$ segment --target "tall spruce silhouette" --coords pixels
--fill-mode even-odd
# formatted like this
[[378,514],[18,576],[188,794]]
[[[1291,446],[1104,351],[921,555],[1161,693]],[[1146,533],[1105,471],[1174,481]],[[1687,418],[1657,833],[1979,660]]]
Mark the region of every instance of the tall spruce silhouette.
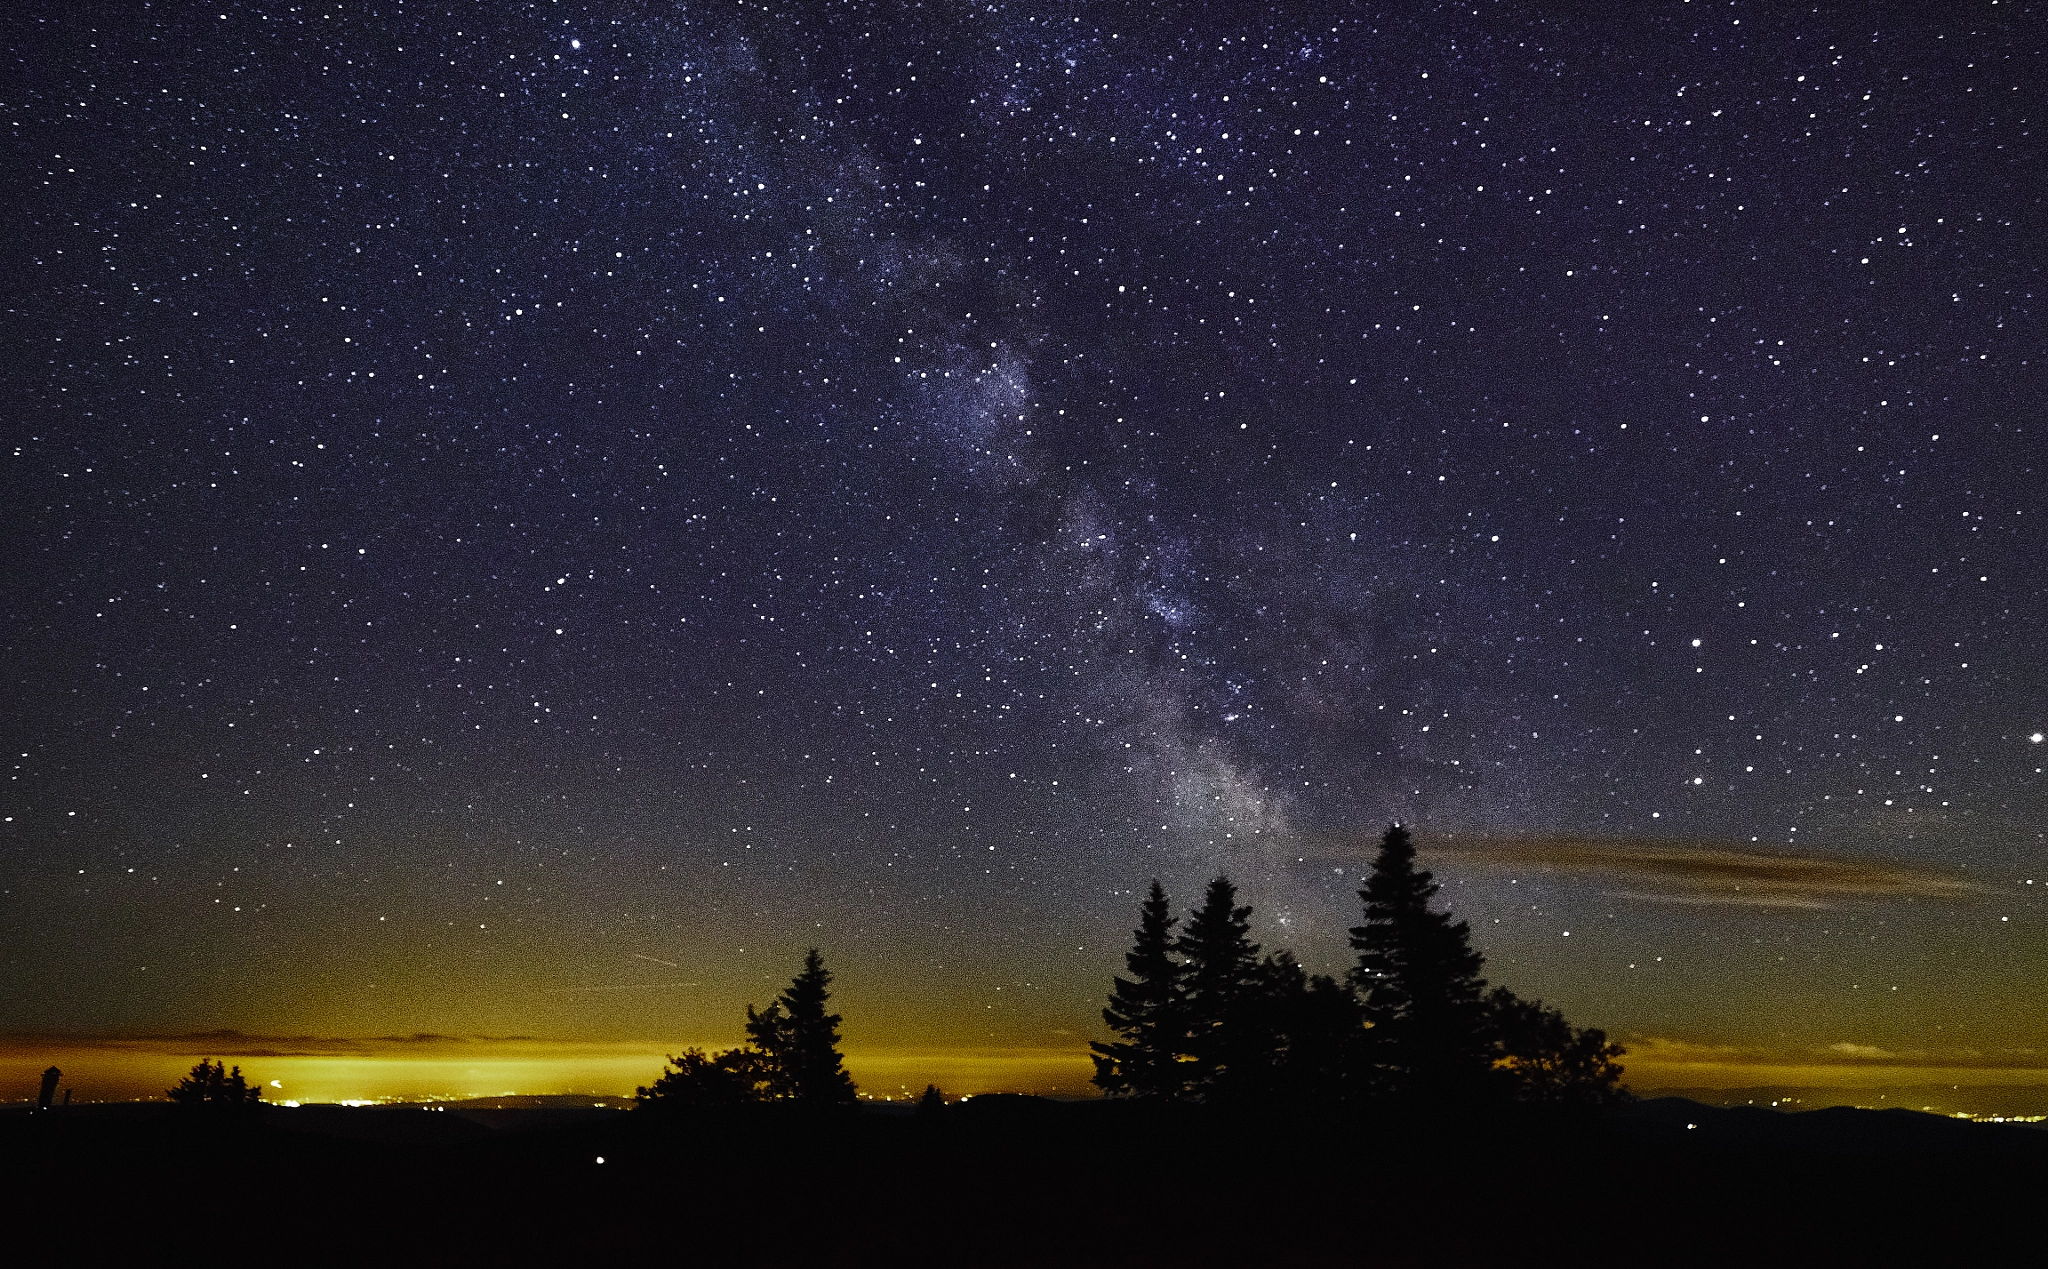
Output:
[[1188,1039],[1187,1079],[1194,1090],[1204,1093],[1231,1079],[1234,1069],[1262,1062],[1274,1042],[1250,1009],[1260,986],[1259,946],[1249,938],[1250,907],[1237,905],[1235,887],[1221,874],[1210,883],[1175,945],[1182,958],[1182,991]]
[[1124,955],[1129,977],[1116,976],[1102,1019],[1120,1039],[1089,1044],[1096,1070],[1092,1082],[1111,1095],[1176,1099],[1186,1091],[1186,1076],[1181,1059],[1187,1042],[1182,990],[1182,970],[1174,955],[1173,927],[1177,924],[1160,883],[1154,878],[1142,906],[1132,948]]
[[1470,946],[1469,926],[1429,906],[1439,889],[1428,871],[1416,867],[1414,846],[1407,831],[1397,823],[1387,830],[1361,895],[1365,923],[1350,930],[1350,944],[1359,954],[1350,981],[1362,1000],[1364,1019],[1371,1028],[1368,1048],[1372,1072],[1384,1092],[1423,1099],[1467,1096],[1485,1086],[1492,1068],[1482,955]]
[[768,1097],[813,1106],[843,1104],[855,1101],[856,1087],[844,1069],[838,1048],[840,1015],[825,1012],[832,975],[825,969],[818,949],[808,951],[802,970],[769,1008],[757,1012],[751,1004],[747,1008],[746,1032],[751,1042],[768,1059]]

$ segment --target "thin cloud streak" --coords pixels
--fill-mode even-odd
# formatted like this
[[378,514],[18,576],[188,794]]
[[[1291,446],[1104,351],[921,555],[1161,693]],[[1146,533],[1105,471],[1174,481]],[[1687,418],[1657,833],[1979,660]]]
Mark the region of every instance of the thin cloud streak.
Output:
[[1832,1072],[1837,1079],[1856,1075],[1903,1072],[1979,1072],[2009,1075],[2034,1083],[2048,1076],[2048,1054],[2030,1047],[2005,1047],[1989,1050],[1966,1046],[1892,1048],[1849,1039],[1822,1046],[1774,1048],[1701,1042],[1672,1036],[1633,1034],[1624,1037],[1629,1050],[1627,1062],[1634,1076],[1719,1069],[1728,1072],[1799,1069],[1809,1073]]
[[48,1052],[192,1055],[249,1058],[406,1058],[445,1053],[607,1048],[608,1042],[559,1041],[527,1036],[463,1036],[429,1033],[359,1037],[248,1034],[228,1028],[201,1032],[108,1034],[47,1032],[0,1034],[0,1056]]
[[1444,837],[1424,844],[1428,852],[1464,866],[1604,877],[1620,883],[1615,896],[1678,905],[1800,909],[1823,909],[1842,902],[1884,900],[1966,901],[1984,894],[1980,884],[1930,867],[1840,856],[1779,854],[1726,843],[1549,835],[1545,836]]

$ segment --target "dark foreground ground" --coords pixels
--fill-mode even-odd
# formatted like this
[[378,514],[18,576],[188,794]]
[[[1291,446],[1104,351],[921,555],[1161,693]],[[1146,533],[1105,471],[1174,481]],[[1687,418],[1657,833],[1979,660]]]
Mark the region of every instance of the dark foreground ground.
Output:
[[142,1263],[523,1263],[1089,1265],[1827,1264],[1995,1264],[2012,1248],[2035,1264],[2048,1197],[2048,1131],[1946,1120],[1908,1112],[1715,1110],[1680,1100],[1646,1102],[1595,1120],[1293,1117],[1149,1113],[1142,1107],[983,1097],[929,1117],[867,1109],[824,1122],[783,1115],[661,1120],[635,1112],[299,1108],[224,1123],[148,1105],[0,1112],[0,1232],[8,1264],[103,1263],[120,1254]]

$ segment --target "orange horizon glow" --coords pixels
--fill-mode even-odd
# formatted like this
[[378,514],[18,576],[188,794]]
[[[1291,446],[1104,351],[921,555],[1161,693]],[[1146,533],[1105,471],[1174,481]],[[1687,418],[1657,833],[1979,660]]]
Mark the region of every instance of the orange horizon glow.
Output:
[[[124,1039],[0,1038],[0,1102],[32,1100],[42,1069],[56,1064],[77,1102],[157,1100],[202,1057],[238,1065],[271,1103],[429,1102],[498,1097],[577,1095],[623,1102],[659,1075],[668,1055],[687,1047],[724,1048],[724,1042],[588,1041],[435,1037],[346,1041],[292,1041],[228,1034]],[[1627,1087],[1645,1097],[1670,1089],[1708,1090],[1784,1086],[1837,1091],[1841,1096],[1869,1099],[1890,1088],[1940,1084],[1964,1088],[2048,1086],[2048,1070],[2035,1065],[1946,1061],[1936,1058],[1830,1060],[1824,1055],[1748,1052],[1648,1038],[1634,1043],[1625,1061]],[[1095,1097],[1087,1051],[1076,1048],[848,1048],[845,1063],[865,1098],[914,1099],[929,1082],[952,1096],[1007,1092],[1067,1097]]]
[[[637,1086],[654,1083],[669,1056],[687,1047],[724,1048],[727,1044],[647,1041],[570,1042],[442,1039],[365,1041],[339,1052],[289,1052],[274,1041],[220,1037],[183,1037],[171,1042],[157,1040],[8,1042],[0,1055],[0,1102],[32,1099],[43,1068],[55,1064],[78,1102],[156,1100],[198,1061],[210,1057],[241,1068],[246,1079],[262,1085],[266,1102],[431,1102],[507,1096],[581,1095],[629,1100]],[[1092,1066],[1084,1049],[901,1050],[847,1050],[845,1063],[865,1098],[913,1099],[931,1082],[953,1097],[1005,1091],[1068,1097],[1093,1096]]]

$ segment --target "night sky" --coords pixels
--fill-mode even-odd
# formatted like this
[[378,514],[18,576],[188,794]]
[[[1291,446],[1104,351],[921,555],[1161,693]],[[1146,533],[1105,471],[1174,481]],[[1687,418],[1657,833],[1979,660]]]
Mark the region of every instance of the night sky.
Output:
[[2044,393],[2042,15],[1994,0],[1890,11],[1676,0],[1629,5],[577,4],[11,5],[0,111],[8,142],[0,735],[0,1032],[738,1038],[739,1014],[824,948],[852,1047],[1083,1047],[1152,876],[1184,907],[1219,869],[1257,906],[1257,937],[1340,969],[1363,866],[1387,821],[1409,823],[1499,980],[1656,1052],[2048,1066],[2048,679]]

